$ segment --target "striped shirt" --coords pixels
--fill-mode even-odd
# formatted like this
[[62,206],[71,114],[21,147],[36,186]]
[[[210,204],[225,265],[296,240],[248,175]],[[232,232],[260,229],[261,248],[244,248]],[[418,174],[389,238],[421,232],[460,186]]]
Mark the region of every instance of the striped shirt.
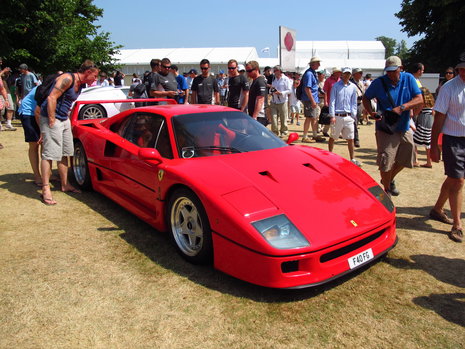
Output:
[[445,115],[446,116],[442,130],[444,134],[457,137],[465,137],[465,83],[460,76],[457,76],[450,80],[441,87],[434,108],[434,110]]

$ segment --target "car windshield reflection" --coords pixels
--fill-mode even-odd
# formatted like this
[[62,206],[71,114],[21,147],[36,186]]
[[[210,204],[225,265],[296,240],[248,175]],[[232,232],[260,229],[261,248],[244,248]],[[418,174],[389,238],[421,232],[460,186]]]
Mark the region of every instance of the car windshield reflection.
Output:
[[178,152],[181,158],[188,158],[229,154],[271,149],[287,146],[284,142],[265,127],[244,113],[232,111],[222,112],[215,112],[179,115],[172,118],[174,131],[176,139]]

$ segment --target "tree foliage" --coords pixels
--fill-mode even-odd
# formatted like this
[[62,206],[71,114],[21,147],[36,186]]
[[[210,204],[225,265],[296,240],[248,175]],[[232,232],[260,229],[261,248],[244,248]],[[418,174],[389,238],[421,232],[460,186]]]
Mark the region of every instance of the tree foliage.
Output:
[[382,42],[385,48],[385,58],[395,55],[400,57],[403,61],[408,59],[409,55],[409,50],[407,47],[405,40],[401,40],[400,44],[394,39],[389,37],[383,36],[379,36],[381,37],[376,37],[375,40],[380,41]]
[[58,70],[75,70],[86,59],[91,59],[103,70],[107,71],[116,69],[117,65],[113,57],[120,47],[109,40],[109,33],[97,31],[101,28],[93,23],[103,15],[103,11],[92,4],[92,0],[3,0],[0,9],[0,36],[2,40],[0,47],[0,56],[4,58],[11,67],[15,67],[22,63],[26,63],[37,71],[46,74],[52,73]]
[[465,41],[462,36],[465,32],[465,1],[461,0],[403,0],[401,7],[401,11],[395,14],[399,19],[404,31],[410,36],[421,35],[423,38],[415,42],[410,52],[412,62],[422,62],[428,71],[442,71],[449,66],[453,66],[458,62],[459,58],[465,51]]

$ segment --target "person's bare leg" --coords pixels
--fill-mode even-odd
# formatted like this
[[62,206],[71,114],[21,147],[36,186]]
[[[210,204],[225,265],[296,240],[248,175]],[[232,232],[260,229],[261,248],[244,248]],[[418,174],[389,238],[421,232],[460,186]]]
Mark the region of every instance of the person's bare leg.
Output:
[[53,198],[51,192],[49,178],[50,180],[50,172],[52,161],[50,160],[46,160],[42,159],[41,162],[41,173],[43,174],[42,179],[42,200],[45,204],[50,205],[54,205],[57,203],[56,202]]
[[354,139],[348,139],[347,141],[348,145],[348,149],[350,158],[350,160],[354,159]]
[[39,150],[39,144],[36,142],[27,142],[29,143],[28,156],[31,167],[33,171],[34,178],[34,182],[37,184],[42,184],[42,178],[40,172]]
[[331,152],[333,152],[334,144],[334,139],[331,137],[330,136],[328,143],[328,150]]
[[463,178],[459,179],[448,177],[445,179],[448,183],[449,189],[449,200],[451,211],[453,222],[453,229],[462,229],[462,224],[460,219],[462,206],[462,191],[464,180]]
[[80,191],[72,186],[68,181],[68,157],[64,156],[62,160],[57,162],[58,172],[60,177],[61,187],[61,191],[66,192],[72,192],[79,193]]

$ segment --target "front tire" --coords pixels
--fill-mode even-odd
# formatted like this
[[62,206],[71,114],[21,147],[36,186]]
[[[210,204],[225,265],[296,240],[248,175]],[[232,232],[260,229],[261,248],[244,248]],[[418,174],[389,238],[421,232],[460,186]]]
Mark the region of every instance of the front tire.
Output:
[[76,182],[81,189],[88,190],[92,190],[92,185],[89,171],[87,158],[85,150],[81,142],[76,140],[74,147],[74,152],[72,164],[73,172]]
[[211,230],[207,215],[203,206],[199,198],[191,191],[186,188],[182,188],[175,191],[171,196],[168,205],[168,220],[171,233],[171,237],[176,247],[179,254],[188,261],[194,264],[208,264],[212,262],[213,258],[213,250]]

